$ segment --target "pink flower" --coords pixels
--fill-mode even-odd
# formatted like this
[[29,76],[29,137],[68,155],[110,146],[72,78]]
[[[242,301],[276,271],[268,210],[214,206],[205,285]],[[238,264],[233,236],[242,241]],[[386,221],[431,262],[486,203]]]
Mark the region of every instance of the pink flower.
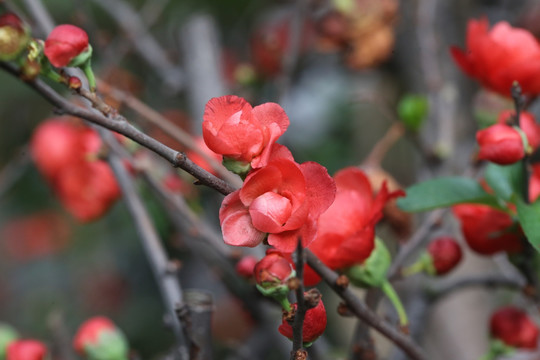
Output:
[[255,256],[249,255],[248,255],[239,260],[235,267],[236,272],[241,276],[247,279],[251,279],[254,275],[254,271],[256,263],[257,265],[258,260]]
[[88,49],[89,43],[88,36],[86,32],[80,28],[69,24],[64,24],[56,27],[52,30],[45,42],[44,51],[45,55],[55,67],[61,67],[69,65],[72,60]]
[[253,247],[261,243],[268,235],[268,243],[277,249],[286,253],[292,252],[296,247],[298,239],[302,239],[303,245],[307,246],[314,238],[316,234],[316,226],[318,218],[334,202],[335,192],[335,184],[323,166],[313,162],[297,164],[285,147],[277,147],[266,167],[251,172],[247,177],[242,188],[228,195],[223,201],[219,214],[224,240],[228,245]]
[[466,52],[453,46],[450,52],[456,62],[466,74],[480,81],[483,86],[504,96],[510,96],[511,86],[515,80],[519,83],[524,94],[535,95],[540,93],[540,45],[531,33],[523,29],[513,28],[506,21],[499,22],[489,31],[489,25],[486,18],[478,20],[470,20],[467,29],[467,47]]
[[207,103],[204,114],[203,129],[203,138],[209,149],[216,153],[237,161],[249,164],[255,169],[265,166],[268,162],[272,146],[276,141],[286,130],[289,124],[289,120],[283,109],[276,103],[265,103],[254,108],[242,98],[230,95],[212,99]]
[[7,348],[6,356],[6,360],[44,360],[47,353],[47,349],[43,343],[39,341],[30,339],[28,340],[16,340],[9,344]]
[[[193,150],[190,150],[186,152],[187,157],[192,160],[195,164],[199,166],[205,170],[217,176],[217,174],[211,165],[207,162],[205,158],[204,158]],[[195,140],[199,149],[200,149],[207,155],[211,158],[215,159],[216,161],[221,163],[222,159],[222,156],[216,153],[209,149],[202,137],[196,137]]]
[[502,165],[507,165],[517,162],[525,156],[525,150],[523,145],[523,141],[519,132],[511,126],[502,124],[495,124],[485,129],[478,131],[476,135],[476,138],[480,148],[478,156],[479,159],[487,160]]

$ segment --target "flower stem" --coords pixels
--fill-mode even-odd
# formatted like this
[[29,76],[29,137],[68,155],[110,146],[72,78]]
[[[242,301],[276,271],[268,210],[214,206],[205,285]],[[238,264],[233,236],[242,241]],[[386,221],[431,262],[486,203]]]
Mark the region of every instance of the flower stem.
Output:
[[93,71],[91,67],[91,60],[89,59],[84,63],[83,68],[82,68],[87,78],[89,86],[91,92],[95,92],[96,90],[96,82],[95,77]]
[[398,314],[400,325],[404,327],[408,325],[408,318],[403,305],[399,297],[392,286],[388,280],[387,280],[382,283],[381,289],[388,298],[393,305]]

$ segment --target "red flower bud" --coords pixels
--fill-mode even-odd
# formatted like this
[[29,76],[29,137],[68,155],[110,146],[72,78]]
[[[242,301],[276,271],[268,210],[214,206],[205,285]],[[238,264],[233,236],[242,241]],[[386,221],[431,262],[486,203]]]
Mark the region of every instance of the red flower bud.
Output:
[[[540,144],[540,125],[537,123],[533,114],[525,111],[520,112],[519,126],[523,131],[526,135],[529,145],[533,150],[537,148]],[[505,110],[500,113],[496,123],[503,124],[512,124],[512,117],[515,117],[515,112],[510,110]]]
[[478,155],[478,159],[484,159],[502,165],[512,164],[522,159],[525,155],[525,150],[522,138],[519,132],[511,126],[500,124],[496,124],[477,132],[476,137],[478,143],[480,147],[480,151]]
[[461,261],[462,255],[462,251],[460,246],[452,237],[439,237],[431,242],[428,246],[427,251],[431,257],[434,269],[437,275],[445,274],[450,271]]
[[11,60],[15,59],[17,55],[21,53],[26,46],[30,38],[28,29],[18,16],[12,13],[7,13],[0,16],[0,60]]
[[[325,330],[327,322],[326,311],[322,300],[319,300],[319,303],[313,308],[306,311],[303,327],[303,343],[310,343],[316,340]],[[287,338],[292,339],[293,337],[293,330],[291,325],[283,318],[282,324],[279,326],[278,331]],[[298,308],[296,303],[292,305],[294,309]]]
[[241,276],[248,279],[254,276],[254,270],[256,265],[258,261],[256,257],[251,255],[247,255],[249,256],[245,256],[237,263],[235,268],[237,273]]
[[537,347],[539,333],[539,329],[535,323],[531,320],[525,312],[511,306],[498,309],[491,317],[490,326],[491,335],[495,338],[500,340],[506,344],[517,348],[530,349],[536,349]]
[[288,279],[294,276],[294,269],[288,260],[284,257],[282,253],[274,249],[269,249],[266,256],[257,263],[255,264],[254,271],[255,280],[257,284],[264,288],[273,287],[273,286],[285,284]]
[[45,359],[46,354],[47,350],[44,344],[39,341],[35,340],[16,340],[8,345],[7,350],[7,355],[6,360],[41,360]]
[[87,33],[80,28],[69,24],[64,24],[54,28],[45,42],[44,54],[55,67],[61,67],[69,65],[75,58],[85,52],[89,47],[89,42]]
[[75,350],[82,355],[94,354],[98,355],[102,354],[104,360],[103,354],[107,354],[107,359],[127,358],[127,343],[123,335],[110,319],[99,316],[90,319],[83,323],[79,328],[75,336],[73,344]]

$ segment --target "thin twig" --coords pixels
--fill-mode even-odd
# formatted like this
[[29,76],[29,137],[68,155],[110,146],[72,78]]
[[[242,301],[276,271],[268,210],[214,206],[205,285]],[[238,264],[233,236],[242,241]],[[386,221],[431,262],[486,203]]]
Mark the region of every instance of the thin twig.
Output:
[[139,54],[172,90],[176,92],[180,90],[184,85],[185,81],[183,72],[169,60],[166,53],[158,43],[147,30],[145,24],[141,19],[138,13],[129,3],[118,0],[93,0],[116,21]]
[[30,163],[30,159],[28,147],[24,146],[13,158],[9,160],[7,164],[0,170],[0,198],[11,188],[24,173],[28,169],[27,165]]
[[[40,94],[60,111],[67,114],[82,118],[90,122],[117,132],[129,138],[159,155],[168,161],[175,167],[181,168],[192,175],[197,178],[199,183],[213,188],[223,194],[228,194],[236,190],[232,186],[201,168],[187,158],[185,154],[172,149],[142,132],[129,123],[125,118],[119,115],[111,116],[106,116],[101,113],[77,106],[68,101],[40,79],[25,82]],[[13,65],[0,61],[0,67],[16,77],[19,77],[19,72]]]
[[175,310],[183,300],[182,291],[176,273],[172,272],[169,261],[161,243],[159,236],[143,203],[122,161],[114,152],[114,148],[118,145],[110,133],[102,129],[98,129],[102,138],[105,142],[112,150],[108,155],[108,160],[122,191],[124,200],[133,219],[152,270],[169,314],[173,331],[177,340],[178,352],[182,359],[188,359],[188,347],[183,327],[176,316]]
[[338,274],[329,268],[318,259],[309,249],[305,249],[306,258],[308,264],[346,303],[349,308],[358,318],[367,323],[391,341],[408,354],[411,359],[418,360],[428,360],[427,356],[423,353],[422,349],[407,336],[397,329],[381,319],[376,313],[371,310],[353,293],[351,289],[342,287],[337,284]]
[[297,305],[294,316],[293,329],[293,348],[292,348],[290,360],[294,360],[299,359],[298,353],[303,351],[303,327],[305,316],[307,310],[304,295],[303,275],[304,269],[304,253],[301,241],[299,238],[296,253],[297,258],[295,263],[296,267],[296,276],[298,280],[298,286],[295,291],[296,293],[296,301]]
[[405,128],[402,123],[398,122],[394,122],[386,132],[382,138],[378,140],[378,141],[364,160],[361,166],[368,167],[380,167],[382,162],[384,158],[388,152],[396,142],[398,140],[403,136],[405,132]]
[[411,237],[405,245],[403,245],[392,262],[388,274],[388,279],[393,280],[400,276],[401,267],[403,266],[405,261],[415,252],[417,248],[421,246],[423,242],[432,229],[440,220],[447,209],[437,209],[432,211],[422,224]]
[[506,278],[499,275],[486,275],[484,276],[470,277],[462,279],[451,280],[451,281],[440,282],[427,289],[428,294],[432,302],[437,301],[450,294],[456,291],[462,290],[469,287],[486,287],[490,288],[501,287],[517,290],[522,289],[525,284],[517,279]]
[[98,87],[101,92],[112,96],[123,103],[128,107],[142,116],[151,123],[155,125],[165,132],[171,137],[180,143],[196,153],[209,163],[214,170],[224,179],[235,186],[240,187],[242,183],[239,177],[226,170],[221,164],[202,150],[193,139],[192,136],[181,128],[175,125],[158,112],[140,100],[126,92],[113,87],[109,84],[103,81],[98,79]]

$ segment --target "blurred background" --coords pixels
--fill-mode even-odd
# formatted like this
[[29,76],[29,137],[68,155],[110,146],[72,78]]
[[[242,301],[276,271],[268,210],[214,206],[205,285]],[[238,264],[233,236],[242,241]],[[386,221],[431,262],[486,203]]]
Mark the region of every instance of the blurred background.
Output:
[[[366,156],[397,120],[397,104],[405,94],[420,94],[429,101],[429,115],[419,132],[396,139],[382,162],[383,176],[392,176],[397,187],[442,174],[462,174],[469,165],[477,121],[496,115],[498,109],[509,104],[482,92],[457,69],[448,52],[450,45],[464,46],[467,19],[485,16],[493,23],[502,19],[540,35],[540,5],[534,0],[300,0],[296,1],[206,0],[87,0],[2,1],[30,24],[34,37],[45,38],[43,5],[55,24],[72,23],[86,30],[94,50],[93,63],[95,74],[105,82],[141,100],[177,126],[196,136],[201,134],[203,107],[210,98],[230,93],[246,98],[252,105],[276,101],[286,110],[292,125],[280,141],[290,148],[298,162],[316,161],[327,167],[331,174],[346,166],[365,164]],[[23,83],[0,70],[0,320],[14,325],[25,337],[36,337],[52,343],[60,331],[72,335],[83,320],[98,314],[109,316],[127,335],[133,352],[144,359],[161,359],[172,345],[172,336],[164,324],[162,302],[132,221],[122,201],[118,201],[103,218],[83,225],[66,212],[33,163],[28,147],[35,127],[45,119],[57,116],[51,106]],[[180,279],[183,287],[209,290],[214,298],[213,340],[216,359],[243,359],[242,346],[253,341],[258,359],[279,359],[290,350],[288,342],[252,340],[260,325],[222,284],[214,268],[184,244],[192,234],[178,231],[166,209],[142,181],[139,187],[161,237],[171,257],[181,262]],[[436,359],[475,360],[485,349],[487,338],[485,326],[490,309],[511,296],[503,292],[489,293],[483,290],[468,290],[439,302],[422,318],[426,328],[417,334]],[[317,359],[346,359],[356,323],[352,318],[339,318],[333,310],[339,301],[322,285],[330,322],[325,336],[311,353]],[[187,198],[191,206],[218,229],[217,213],[221,197],[212,190],[193,186],[190,178],[180,174],[181,185],[174,189]],[[178,150],[186,149],[125,103],[102,92],[106,100],[144,131]],[[418,222],[402,214],[391,227],[388,221],[380,229],[381,236],[394,248],[409,236]],[[497,261],[481,259],[469,251],[457,277],[498,267]],[[383,359],[401,358],[385,340],[376,338]],[[279,309],[261,300],[276,321],[268,326],[276,330],[281,321]],[[406,284],[398,288],[407,298],[424,283]],[[451,219],[439,229],[440,233],[457,230]],[[165,163],[156,172],[158,179],[173,170]]]

